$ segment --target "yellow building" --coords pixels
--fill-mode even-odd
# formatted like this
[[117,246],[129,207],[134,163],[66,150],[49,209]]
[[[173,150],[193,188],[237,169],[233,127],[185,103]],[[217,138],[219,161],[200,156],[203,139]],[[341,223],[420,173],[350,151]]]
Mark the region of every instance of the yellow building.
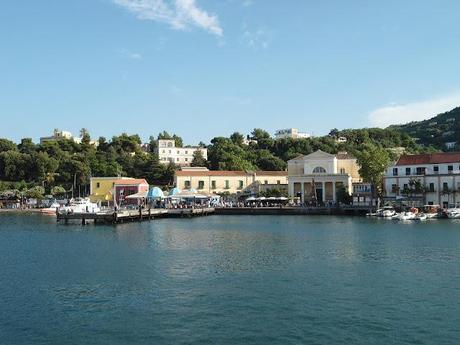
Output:
[[113,203],[113,189],[116,181],[123,179],[131,179],[133,178],[121,177],[92,177],[90,180],[90,198],[91,202],[109,203]]
[[272,185],[275,189],[277,185],[281,186],[287,184],[287,171],[211,171],[206,168],[183,168],[179,171],[176,171],[175,178],[175,185],[181,189],[188,189],[192,188],[200,192],[211,194],[226,193],[235,194],[241,192],[255,183],[259,183],[265,185]]

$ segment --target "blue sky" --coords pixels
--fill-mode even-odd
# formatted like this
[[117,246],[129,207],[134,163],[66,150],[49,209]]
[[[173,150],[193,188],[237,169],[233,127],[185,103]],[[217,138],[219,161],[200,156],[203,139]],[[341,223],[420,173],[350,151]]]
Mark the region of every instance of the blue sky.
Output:
[[17,0],[3,2],[0,9],[0,136],[18,140],[23,137],[37,138],[51,133],[53,128],[67,129],[75,133],[82,127],[88,128],[93,136],[111,136],[122,132],[139,133],[143,139],[164,129],[179,134],[190,144],[239,131],[246,134],[257,126],[273,133],[276,129],[292,127],[318,135],[325,134],[332,128],[378,126],[424,118],[460,105],[460,28],[458,21],[460,1],[399,1],[219,0],[81,0],[75,1],[47,0],[35,1]]

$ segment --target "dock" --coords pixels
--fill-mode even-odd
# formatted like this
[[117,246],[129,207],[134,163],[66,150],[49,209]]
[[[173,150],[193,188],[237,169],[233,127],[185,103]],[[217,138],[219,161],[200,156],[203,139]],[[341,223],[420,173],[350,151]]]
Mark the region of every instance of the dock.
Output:
[[156,218],[166,218],[170,217],[183,218],[189,218],[199,216],[206,216],[215,212],[215,208],[190,208],[186,209],[153,209],[131,210],[125,210],[90,213],[66,213],[56,212],[57,222],[63,222],[67,225],[70,221],[77,222],[81,222],[82,225],[86,225],[89,222],[93,222],[96,224],[115,224],[129,222],[152,220]]
[[292,207],[285,206],[281,207],[240,207],[216,208],[215,213],[217,215],[339,215],[358,216],[362,216],[372,211],[376,208],[365,207],[361,206],[361,207],[346,206],[338,208],[336,207]]

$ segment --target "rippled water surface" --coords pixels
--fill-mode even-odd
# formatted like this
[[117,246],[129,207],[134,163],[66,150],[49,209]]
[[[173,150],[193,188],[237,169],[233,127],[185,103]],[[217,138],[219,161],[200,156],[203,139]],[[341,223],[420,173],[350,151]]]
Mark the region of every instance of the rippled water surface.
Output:
[[460,344],[460,221],[437,220],[420,224],[358,218],[266,216],[215,216],[191,219],[167,219],[112,226],[56,225],[55,219],[38,216],[0,215],[0,344]]

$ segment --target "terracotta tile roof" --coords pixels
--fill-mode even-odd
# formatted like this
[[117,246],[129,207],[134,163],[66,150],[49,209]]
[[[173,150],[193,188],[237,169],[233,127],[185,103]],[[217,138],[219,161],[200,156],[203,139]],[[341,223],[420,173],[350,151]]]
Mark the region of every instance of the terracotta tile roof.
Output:
[[115,185],[133,185],[148,184],[146,180],[144,179],[119,179],[114,181]]
[[428,154],[406,155],[402,155],[399,159],[396,164],[397,166],[404,165],[430,164],[455,163],[460,162],[460,152],[452,152],[450,153],[438,153]]
[[288,175],[287,171],[256,171],[255,173],[259,176],[286,176]]
[[[251,172],[241,171],[176,171],[176,176],[251,176],[252,174]],[[255,171],[256,175],[261,176],[287,176],[287,171]]]

